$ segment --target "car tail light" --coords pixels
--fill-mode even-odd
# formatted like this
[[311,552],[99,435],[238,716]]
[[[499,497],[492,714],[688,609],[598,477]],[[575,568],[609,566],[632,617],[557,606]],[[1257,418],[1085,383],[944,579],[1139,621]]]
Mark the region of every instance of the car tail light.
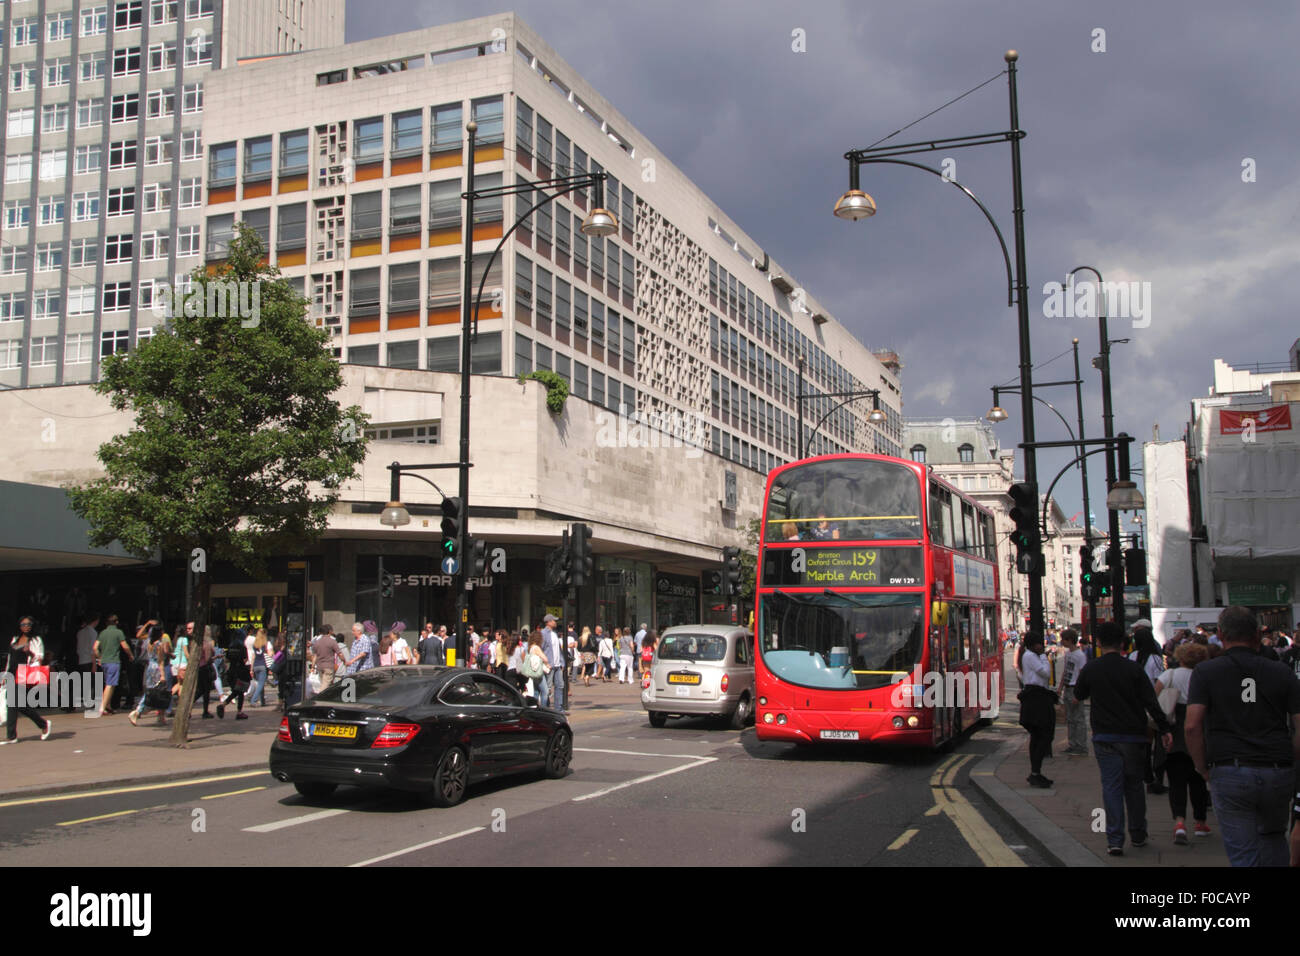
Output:
[[389,723],[385,725],[371,745],[372,749],[397,747],[407,745],[418,733],[421,727],[417,724],[401,723]]
[[720,689],[721,693],[726,693],[729,685],[729,675],[724,673],[721,678]]
[[277,736],[277,740],[281,742],[292,742],[289,722],[287,716],[284,716],[280,725]]

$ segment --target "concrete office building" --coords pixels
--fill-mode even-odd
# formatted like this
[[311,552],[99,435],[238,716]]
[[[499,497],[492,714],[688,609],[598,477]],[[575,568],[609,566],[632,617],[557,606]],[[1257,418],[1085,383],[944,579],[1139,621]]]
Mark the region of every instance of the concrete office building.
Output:
[[[580,233],[593,197],[574,193],[544,207],[508,237],[487,281],[472,358],[470,531],[507,550],[509,569],[474,588],[471,613],[478,628],[536,623],[547,610],[605,625],[666,624],[748,614],[748,608],[715,608],[702,587],[724,544],[743,544],[746,523],[760,513],[767,470],[796,456],[798,359],[804,357],[805,392],[877,388],[886,423],[868,424],[869,399],[828,414],[830,400],[805,402],[805,434],[820,425],[810,450],[901,453],[901,362],[893,352],[870,352],[522,21],[508,14],[242,65],[210,76],[205,96],[205,261],[218,267],[237,221],[262,235],[271,260],[308,300],[310,320],[331,332],[333,351],[345,365],[344,403],[364,406],[373,443],[361,479],[346,486],[322,545],[308,556],[318,619],[339,625],[360,617],[448,622],[455,595],[436,564],[439,494],[410,478],[401,487],[413,523],[392,531],[378,522],[389,491],[388,463],[454,462],[458,451],[462,217],[466,164],[473,160],[479,188],[601,169],[609,174],[604,204],[621,222],[618,234],[599,240]],[[574,599],[545,587],[547,557],[574,520],[594,528],[595,583]],[[273,612],[288,596],[284,555],[267,583],[219,576],[213,597],[230,622]],[[473,228],[476,274],[528,204],[509,199],[477,203]],[[71,426],[79,440],[41,480],[94,470],[93,449],[124,423],[105,419]],[[572,391],[561,415],[547,412],[543,385],[515,377],[539,369],[554,370]],[[390,598],[379,597],[380,561],[397,579]],[[465,122],[478,122],[477,154],[467,157]],[[450,495],[455,472],[432,476]]]
[[207,78],[241,58],[342,44],[344,0],[122,0],[12,0],[0,6],[4,80],[0,103],[4,118],[5,175],[0,190],[4,219],[0,242],[0,387],[35,387],[97,380],[100,358],[126,350],[150,334],[160,321],[153,309],[156,293],[200,264],[204,157],[202,133]]

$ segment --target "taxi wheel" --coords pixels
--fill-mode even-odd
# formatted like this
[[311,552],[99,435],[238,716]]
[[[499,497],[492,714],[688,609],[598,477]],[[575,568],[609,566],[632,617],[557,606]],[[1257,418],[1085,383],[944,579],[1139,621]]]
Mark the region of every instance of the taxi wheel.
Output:
[[751,714],[751,709],[752,705],[749,696],[744,694],[738,703],[730,718],[730,728],[738,730],[743,730],[748,724]]
[[332,795],[336,789],[337,785],[332,783],[318,782],[295,782],[294,786],[298,793],[309,800],[322,800]]
[[563,778],[567,774],[572,757],[572,738],[568,730],[560,729],[552,737],[547,753],[545,773],[548,778],[555,779]]
[[435,771],[433,788],[423,795],[429,804],[440,807],[451,807],[461,802],[465,796],[468,780],[468,763],[464,751],[458,747],[450,747],[443,754]]
[[650,711],[648,715],[649,721],[652,727],[659,728],[663,728],[666,724],[668,718],[665,713],[656,711]]

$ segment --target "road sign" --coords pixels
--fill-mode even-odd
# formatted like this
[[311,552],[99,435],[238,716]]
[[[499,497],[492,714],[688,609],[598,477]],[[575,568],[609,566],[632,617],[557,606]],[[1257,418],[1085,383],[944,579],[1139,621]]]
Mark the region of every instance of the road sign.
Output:
[[441,566],[443,573],[453,575],[457,573],[459,569],[459,561],[454,557],[447,557],[442,562]]
[[1254,606],[1267,606],[1287,604],[1291,603],[1290,586],[1284,582],[1229,582],[1228,587],[1228,601],[1229,605]]

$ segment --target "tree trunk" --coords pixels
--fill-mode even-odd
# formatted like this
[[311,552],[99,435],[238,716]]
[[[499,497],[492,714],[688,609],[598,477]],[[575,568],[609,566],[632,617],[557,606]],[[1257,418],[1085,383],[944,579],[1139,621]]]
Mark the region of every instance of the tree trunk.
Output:
[[[187,747],[189,724],[199,676],[198,663],[202,656],[210,599],[210,574],[206,571],[195,573],[194,607],[187,608],[187,621],[193,619],[195,626],[188,647],[186,672],[179,695],[170,742],[174,747]],[[210,550],[204,548],[205,554],[211,554]]]

